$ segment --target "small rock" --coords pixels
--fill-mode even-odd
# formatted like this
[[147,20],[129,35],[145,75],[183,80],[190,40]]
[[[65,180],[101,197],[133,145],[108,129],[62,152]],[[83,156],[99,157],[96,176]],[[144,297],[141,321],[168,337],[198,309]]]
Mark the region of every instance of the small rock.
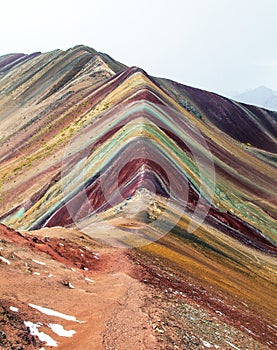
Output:
[[4,331],[0,331],[0,338],[2,339],[6,339],[6,335]]
[[165,333],[164,332],[164,330],[159,328],[156,328],[156,331],[161,334]]
[[75,289],[75,287],[69,282],[71,281],[63,281],[63,285],[71,289]]

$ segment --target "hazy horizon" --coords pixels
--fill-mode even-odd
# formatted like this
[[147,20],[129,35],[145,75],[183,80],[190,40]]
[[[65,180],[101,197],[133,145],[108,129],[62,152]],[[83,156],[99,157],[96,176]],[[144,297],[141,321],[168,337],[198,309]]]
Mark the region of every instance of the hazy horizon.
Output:
[[83,44],[110,55],[115,59],[130,66],[140,66],[152,75],[172,79],[184,84],[224,94],[233,91],[243,92],[263,85],[277,92],[277,48],[274,42],[277,32],[275,20],[277,12],[277,4],[276,0],[254,1],[246,0],[242,2],[238,0],[197,0],[193,2],[186,0],[174,0],[170,2],[152,0],[151,2],[144,0],[131,3],[126,0],[118,0],[115,4],[112,0],[98,1],[79,0],[77,3],[72,0],[58,2],[51,0],[38,3],[32,0],[8,2],[2,5],[2,16],[0,27],[2,35],[0,49],[0,56],[14,52],[31,53],[37,51],[45,52],[60,49],[65,50],[76,45]]

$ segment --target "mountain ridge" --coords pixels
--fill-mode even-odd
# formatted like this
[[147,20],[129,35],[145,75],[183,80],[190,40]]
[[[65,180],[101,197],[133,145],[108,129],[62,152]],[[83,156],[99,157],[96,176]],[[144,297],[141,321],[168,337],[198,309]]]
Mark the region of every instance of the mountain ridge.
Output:
[[[140,329],[130,330],[120,308],[126,309],[146,326],[149,349],[153,349],[154,328],[149,324],[153,310],[156,319],[175,319],[173,326],[164,322],[165,335],[160,331],[158,337],[167,344],[184,344],[183,328],[197,336],[198,346],[202,346],[203,329],[208,340],[226,349],[226,342],[210,331],[223,320],[236,336],[231,340],[240,348],[255,346],[274,348],[274,277],[275,258],[277,253],[276,236],[276,199],[273,192],[276,187],[276,112],[236,102],[216,94],[187,86],[165,79],[152,77],[139,67],[127,67],[106,55],[81,45],[65,51],[57,50],[48,53],[0,58],[0,204],[0,269],[11,276],[0,283],[6,297],[4,306],[14,300],[34,322],[42,322],[28,310],[28,303],[36,304],[42,295],[46,298],[45,305],[57,310],[57,301],[67,292],[68,301],[63,305],[68,309],[85,295],[92,309],[96,309],[108,319],[101,319],[101,331],[95,331],[95,317],[91,318],[83,304],[80,308],[75,304],[78,318],[87,322],[76,326],[77,333],[73,339],[80,348],[91,348],[83,336],[91,326],[101,349],[105,343],[114,348],[126,347],[131,340],[121,338],[126,333],[113,337],[119,330],[128,329],[134,349],[139,348]],[[211,318],[202,330],[198,323],[189,326],[190,319],[183,312],[190,303],[194,309],[206,310]],[[35,285],[41,294],[33,294],[12,286],[18,275],[22,284]],[[105,288],[104,299],[115,300],[119,307],[109,302],[113,314],[109,316],[101,298],[101,288]],[[34,261],[41,261],[51,267],[52,278],[45,276],[46,266],[42,264],[33,278]],[[50,300],[45,297],[44,284],[47,291],[54,290]],[[138,300],[147,298],[148,303],[142,306]],[[42,319],[46,330],[50,320]],[[29,342],[32,350],[36,341],[32,338]],[[176,316],[176,304],[182,312]],[[147,316],[142,311],[143,307],[149,311]],[[134,312],[133,305],[141,305]]]
[[243,103],[252,105],[256,105],[260,107],[274,111],[277,111],[277,91],[275,91],[265,86],[260,86],[258,87],[253,89],[249,89],[244,92],[234,92],[226,93],[226,95],[232,98],[237,101],[239,101]]
[[[190,122],[194,124],[199,131],[207,135],[209,147],[217,154],[218,162],[224,159],[232,162],[231,153],[227,149],[235,147],[237,153],[239,147],[241,153],[254,151],[255,144],[269,152],[275,146],[271,131],[273,124],[269,124],[266,132],[265,123],[261,124],[252,118],[253,112],[240,105],[234,107],[233,117],[241,118],[230,122],[230,106],[234,104],[224,98],[215,94],[188,87],[161,79],[152,78],[143,70],[137,67],[128,68],[113,74],[106,69],[104,61],[99,61],[100,68],[95,71],[94,60],[99,56],[95,50],[80,46],[61,52],[50,53],[50,63],[54,58],[54,68],[43,65],[42,70],[37,70],[38,79],[34,80],[34,76],[29,77],[28,81],[33,79],[34,84],[20,90],[18,98],[22,99],[24,103],[33,106],[46,105],[36,117],[29,120],[25,128],[24,123],[13,135],[24,134],[23,142],[18,138],[17,152],[24,154],[26,147],[38,148],[29,160],[24,158],[22,163],[11,172],[16,174],[21,171],[34,161],[43,162],[54,149],[66,143],[77,133],[77,138],[80,131],[99,113],[104,116],[104,126],[110,128],[105,121],[113,110],[115,108],[119,108],[118,118],[121,116],[120,106],[146,100],[159,106],[168,106],[176,110],[174,118],[178,119],[179,127],[183,124],[182,128],[187,128],[176,113],[184,113]],[[176,138],[182,139],[182,132],[178,131],[176,126],[171,131],[161,118],[154,121],[162,124],[161,127]],[[63,76],[55,76],[58,81],[54,84],[50,77],[51,89],[47,88],[49,81],[46,74],[52,74],[63,66]],[[234,128],[243,118],[251,124],[245,124],[247,139],[239,134],[241,127]],[[65,101],[71,99],[72,103],[68,110],[56,119],[56,111],[65,106]],[[242,149],[240,144],[235,145],[223,135],[233,136],[234,131],[237,138],[246,145]],[[40,133],[32,136],[35,142],[30,143],[28,139],[34,131],[33,126],[41,124],[43,122]],[[255,171],[252,166],[252,174],[257,174],[256,182],[262,184],[262,179],[267,177],[260,171]],[[242,168],[246,165],[244,160],[239,168],[245,177],[244,186],[248,187],[247,172]],[[95,101],[99,100],[97,107],[91,105],[91,96],[98,96]],[[217,138],[221,144],[221,156],[217,151],[218,146],[212,140]],[[186,137],[185,143],[180,143],[187,153],[188,147],[183,146],[188,142],[188,146],[192,142]],[[9,144],[5,148],[4,160],[9,158]],[[180,95],[185,92],[181,97],[189,103],[193,100],[194,104],[186,105],[180,99]],[[95,131],[96,125],[102,125],[101,119],[93,122]],[[46,137],[44,147],[40,141],[44,133]],[[267,117],[269,122],[274,114],[268,111]],[[69,91],[74,85],[77,89],[75,94]],[[120,101],[119,107],[115,107],[115,99]],[[48,114],[46,126],[44,120],[44,113]],[[120,130],[124,125],[120,122],[116,130]],[[237,158],[233,166],[238,167],[239,162]],[[233,174],[229,165],[229,169],[225,174]],[[49,101],[54,98],[56,102],[49,105]],[[90,81],[94,82],[93,89],[90,88]],[[90,77],[90,71],[94,71],[94,77]],[[111,137],[112,133],[108,133],[104,138]],[[41,59],[32,56],[29,60]],[[222,130],[225,134],[220,134],[217,130]],[[19,87],[12,91],[13,96]],[[99,140],[96,144],[100,145],[103,141]],[[27,82],[23,81],[21,85],[25,86]],[[192,136],[197,138],[199,143],[199,138],[196,134]],[[250,127],[252,131],[252,138],[249,132]],[[19,66],[28,64],[20,62]],[[76,103],[79,94],[80,102]],[[177,98],[173,91],[178,92]],[[227,115],[219,114],[218,110]],[[7,88],[6,95],[11,90]],[[77,115],[78,119],[72,124]],[[69,130],[68,123],[72,123]],[[253,131],[256,125],[257,132]],[[58,106],[57,101],[62,101]],[[11,154],[15,151],[12,147]],[[39,83],[40,89],[36,89]],[[141,113],[145,113],[143,107]],[[27,110],[29,116],[31,110]],[[9,70],[15,68],[10,66]],[[264,199],[269,197],[263,195]],[[27,74],[25,69],[23,74]],[[227,103],[227,107],[222,107]],[[96,133],[90,128],[91,132]],[[89,92],[84,94],[85,90]]]

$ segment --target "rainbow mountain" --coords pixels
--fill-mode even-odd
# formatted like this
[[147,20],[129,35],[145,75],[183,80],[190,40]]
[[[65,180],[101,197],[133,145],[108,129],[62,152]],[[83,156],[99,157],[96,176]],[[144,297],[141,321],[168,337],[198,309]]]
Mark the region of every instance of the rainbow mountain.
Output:
[[273,318],[274,288],[274,257],[277,251],[276,240],[276,189],[277,113],[272,111],[230,100],[217,94],[183,85],[167,79],[152,77],[139,67],[128,67],[104,54],[85,46],[77,46],[66,51],[56,50],[48,53],[12,54],[0,57],[0,202],[0,222],[18,231],[32,231],[48,227],[76,228],[93,238],[111,246],[134,247],[151,260],[155,258],[162,259],[165,265],[181,274],[188,274],[227,293],[233,298],[239,296],[253,305],[253,310],[262,314],[262,319],[270,323]]

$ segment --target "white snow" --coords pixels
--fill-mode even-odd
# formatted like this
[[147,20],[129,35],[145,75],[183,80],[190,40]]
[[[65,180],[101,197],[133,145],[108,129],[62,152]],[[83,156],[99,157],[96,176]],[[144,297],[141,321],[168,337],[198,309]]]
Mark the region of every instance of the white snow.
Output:
[[5,257],[0,256],[0,260],[9,265],[11,264],[9,260],[4,258]]
[[10,305],[10,310],[14,312],[18,312],[20,310],[18,308],[11,306]]
[[33,259],[32,260],[32,261],[40,265],[44,265],[45,267],[46,263]]
[[255,333],[254,333],[250,330],[247,328],[243,326],[242,326],[247,332],[253,335],[255,335]]
[[93,282],[92,283],[95,281],[87,277],[85,277],[85,280],[89,282]]
[[212,348],[214,346],[208,342],[201,339],[201,341],[202,341],[204,346],[208,348]]
[[39,277],[40,273],[36,272],[32,273],[35,275],[38,275]]
[[75,289],[75,288],[69,281],[68,286],[70,289]]
[[49,346],[57,347],[58,345],[56,341],[48,335],[43,332],[39,332],[38,328],[42,325],[40,324],[36,324],[29,321],[24,321],[25,326],[30,328],[30,335],[37,336],[41,342],[46,342],[46,345]]
[[66,320],[71,321],[82,323],[84,322],[82,321],[78,321],[76,318],[76,317],[64,314],[54,310],[35,305],[36,304],[29,304],[29,306],[35,309],[36,309],[42,313],[46,314],[46,315],[58,317]]
[[53,324],[51,322],[48,326],[52,329],[51,330],[59,336],[64,337],[71,337],[77,332],[74,330],[68,330],[68,331],[64,329],[62,325],[58,324]]
[[237,350],[239,350],[241,349],[237,347],[233,344],[226,340],[225,341],[226,343],[232,347]]

